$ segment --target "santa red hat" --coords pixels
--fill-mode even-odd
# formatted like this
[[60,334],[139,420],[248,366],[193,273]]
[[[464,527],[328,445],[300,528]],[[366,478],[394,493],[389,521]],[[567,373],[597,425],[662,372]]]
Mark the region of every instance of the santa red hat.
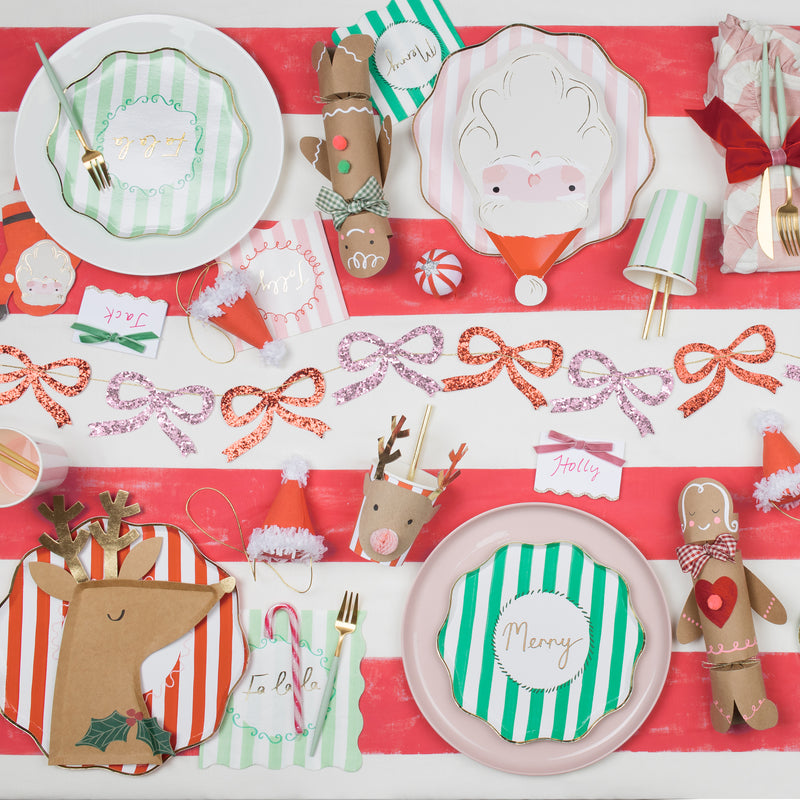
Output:
[[282,483],[267,513],[263,527],[254,529],[247,544],[247,554],[254,560],[267,562],[306,561],[320,562],[326,550],[322,536],[315,535],[305,497],[304,490],[308,476],[308,466],[304,460],[298,457],[293,457],[282,464]]
[[755,488],[753,495],[758,509],[767,512],[773,505],[785,510],[800,506],[800,452],[791,444],[782,431],[783,425],[782,417],[776,411],[766,411],[759,414],[756,420],[756,425],[763,438],[763,479],[754,484]]
[[274,341],[247,285],[246,279],[240,270],[220,271],[214,284],[204,289],[199,296],[189,307],[189,313],[194,317],[204,322],[210,322],[250,344],[259,350],[264,361],[269,365],[277,365],[283,358],[286,351],[285,344],[280,340]]

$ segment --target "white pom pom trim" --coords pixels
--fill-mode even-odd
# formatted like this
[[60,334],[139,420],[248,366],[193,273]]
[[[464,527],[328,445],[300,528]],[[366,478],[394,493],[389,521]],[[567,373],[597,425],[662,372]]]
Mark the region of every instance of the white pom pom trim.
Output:
[[800,505],[800,498],[787,503],[781,503],[782,498],[792,498],[800,493],[800,464],[790,469],[780,470],[766,477],[754,484],[754,490],[753,495],[758,509],[764,512],[769,511],[773,503],[779,504],[783,509],[791,509]]
[[321,561],[327,549],[321,536],[312,534],[308,529],[288,528],[281,528],[277,526],[254,529],[250,537],[247,548],[248,555],[254,560],[267,562],[294,561],[303,562],[312,561],[317,562]]
[[277,366],[285,357],[287,350],[285,343],[281,340],[266,342],[259,352],[262,360],[267,366]]
[[759,411],[755,418],[754,422],[758,432],[762,435],[766,432],[778,433],[782,432],[783,424],[783,418],[777,411],[771,410]]
[[305,487],[307,482],[309,469],[307,462],[300,456],[294,455],[283,462],[281,466],[282,470],[282,483],[292,480],[297,481],[301,487]]
[[205,288],[195,301],[189,307],[189,314],[202,321],[208,322],[210,318],[219,316],[223,313],[221,307],[231,305],[239,299],[243,298],[247,292],[247,286],[246,281],[242,273],[237,271],[227,271],[218,275],[215,285]]

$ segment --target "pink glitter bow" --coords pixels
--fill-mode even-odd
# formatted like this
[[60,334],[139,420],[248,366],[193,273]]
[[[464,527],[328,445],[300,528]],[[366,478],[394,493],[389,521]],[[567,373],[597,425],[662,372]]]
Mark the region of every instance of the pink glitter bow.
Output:
[[691,572],[692,578],[697,578],[703,567],[710,558],[727,561],[733,561],[736,554],[737,542],[730,534],[722,533],[712,543],[695,543],[685,544],[675,549],[682,572]]
[[[621,409],[634,423],[642,436],[655,433],[650,420],[633,405],[627,394],[629,392],[640,401],[653,406],[661,404],[670,396],[674,382],[672,376],[667,370],[657,367],[646,367],[624,373],[618,370],[609,357],[595,350],[587,349],[579,352],[572,358],[568,370],[568,375],[571,383],[582,388],[604,387],[597,394],[581,398],[560,398],[552,402],[551,413],[586,410],[596,408],[603,404],[613,392]],[[632,379],[651,375],[659,377],[662,382],[662,390],[656,394],[647,393],[634,383]],[[585,378],[581,374],[581,368],[585,359],[595,359],[607,369],[608,373]]]
[[[413,329],[394,342],[388,343],[375,334],[365,331],[352,332],[343,338],[339,344],[338,355],[340,365],[349,372],[359,372],[376,363],[375,371],[365,379],[333,392],[333,396],[337,404],[351,400],[377,387],[383,380],[390,365],[405,380],[432,395],[441,389],[440,384],[432,378],[424,375],[404,364],[403,359],[419,364],[431,364],[440,356],[443,348],[444,338],[442,331],[433,325],[423,325]],[[432,349],[427,353],[410,352],[402,346],[422,335],[430,335],[433,345]],[[350,354],[351,345],[357,341],[365,341],[375,346],[377,350],[364,358],[353,360]]]
[[[53,417],[59,427],[71,423],[71,416],[62,406],[49,396],[41,384],[43,383],[59,393],[68,397],[76,396],[87,386],[91,371],[89,363],[79,358],[70,357],[51,362],[41,366],[36,364],[20,349],[10,345],[0,345],[0,354],[13,355],[23,366],[10,372],[0,374],[0,383],[19,382],[15,387],[0,393],[0,405],[11,403],[21,397],[29,387],[33,390],[34,395],[43,408]],[[78,368],[78,378],[72,386],[65,385],[48,374],[50,370],[68,366]]]
[[557,452],[570,449],[583,450],[601,459],[618,466],[623,466],[626,460],[612,453],[613,443],[609,442],[593,442],[575,439],[551,429],[547,436],[555,442],[533,446],[537,453]]
[[[168,414],[172,414],[182,421],[195,425],[204,421],[209,417],[214,405],[214,395],[210,388],[198,385],[187,386],[173,391],[164,391],[156,388],[152,382],[142,374],[131,371],[122,371],[114,376],[109,383],[106,399],[109,406],[118,410],[128,411],[142,408],[139,414],[126,420],[113,420],[90,423],[90,436],[116,435],[131,432],[141,427],[155,414],[159,425],[164,433],[174,442],[184,456],[197,452],[194,442],[170,420]],[[195,413],[187,411],[174,403],[172,398],[185,395],[199,395],[202,399],[202,409]],[[124,382],[136,384],[146,390],[147,394],[128,400],[121,400],[120,390]]]

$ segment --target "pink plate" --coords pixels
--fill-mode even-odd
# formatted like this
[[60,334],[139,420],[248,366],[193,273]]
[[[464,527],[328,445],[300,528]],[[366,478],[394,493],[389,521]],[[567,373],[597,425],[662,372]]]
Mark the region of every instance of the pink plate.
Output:
[[[671,651],[671,625],[667,603],[656,577],[643,555],[625,536],[605,522],[585,512],[554,504],[524,503],[497,508],[477,516],[460,526],[439,544],[424,563],[410,593],[402,627],[402,655],[405,672],[415,700],[425,718],[442,738],[462,753],[490,767],[523,775],[553,775],[586,767],[613,752],[631,736],[646,719],[660,695],[667,674]],[[646,642],[634,673],[632,694],[621,708],[599,720],[583,738],[570,742],[549,740],[515,743],[502,739],[486,722],[463,711],[454,699],[449,674],[437,651],[437,635],[449,610],[451,588],[462,574],[478,567],[499,548],[511,542],[544,543],[565,540],[582,548],[589,556],[620,573],[629,586],[632,604],[645,632]]]

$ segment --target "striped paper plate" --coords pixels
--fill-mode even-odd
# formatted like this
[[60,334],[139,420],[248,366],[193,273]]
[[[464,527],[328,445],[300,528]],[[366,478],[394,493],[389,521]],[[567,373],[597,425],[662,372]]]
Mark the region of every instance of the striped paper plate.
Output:
[[[223,596],[204,619],[187,634],[144,660],[141,686],[150,714],[169,735],[175,752],[194,746],[211,737],[222,722],[229,696],[244,673],[247,662],[246,640],[240,625],[238,590]],[[36,561],[65,565],[63,559],[40,546],[26,555],[14,574],[10,593],[0,608],[0,684],[2,712],[7,719],[30,734],[46,755],[49,751],[52,702],[67,604],[38,590],[26,565]],[[135,543],[158,536],[164,540],[159,558],[146,579],[213,584],[229,575],[203,556],[183,531],[172,525],[146,524],[127,526],[142,533]],[[93,581],[103,577],[103,551],[92,537],[81,558]],[[152,771],[159,765],[109,765],[112,771],[139,774]],[[86,675],[86,687],[89,692],[93,676]],[[106,518],[97,518],[104,526]]]
[[635,665],[645,643],[644,631],[634,611],[626,582],[617,572],[593,561],[583,550],[567,541],[543,544],[515,543],[500,547],[483,565],[461,576],[452,589],[450,609],[438,636],[438,650],[450,673],[456,702],[466,711],[488,722],[503,738],[515,743],[546,739],[573,741],[583,737],[598,720],[621,707],[630,696]]
[[210,212],[228,202],[236,191],[240,165],[249,145],[249,131],[237,109],[231,87],[225,78],[200,66],[180,50],[165,47],[151,52],[115,52],[105,57],[91,73],[70,85],[65,91],[93,147],[103,152],[112,177],[112,191],[98,192],[81,161],[83,150],[63,113],[48,140],[48,157],[59,174],[64,200],[70,208],[99,222],[111,234],[124,239],[156,234],[174,236],[188,232]]

